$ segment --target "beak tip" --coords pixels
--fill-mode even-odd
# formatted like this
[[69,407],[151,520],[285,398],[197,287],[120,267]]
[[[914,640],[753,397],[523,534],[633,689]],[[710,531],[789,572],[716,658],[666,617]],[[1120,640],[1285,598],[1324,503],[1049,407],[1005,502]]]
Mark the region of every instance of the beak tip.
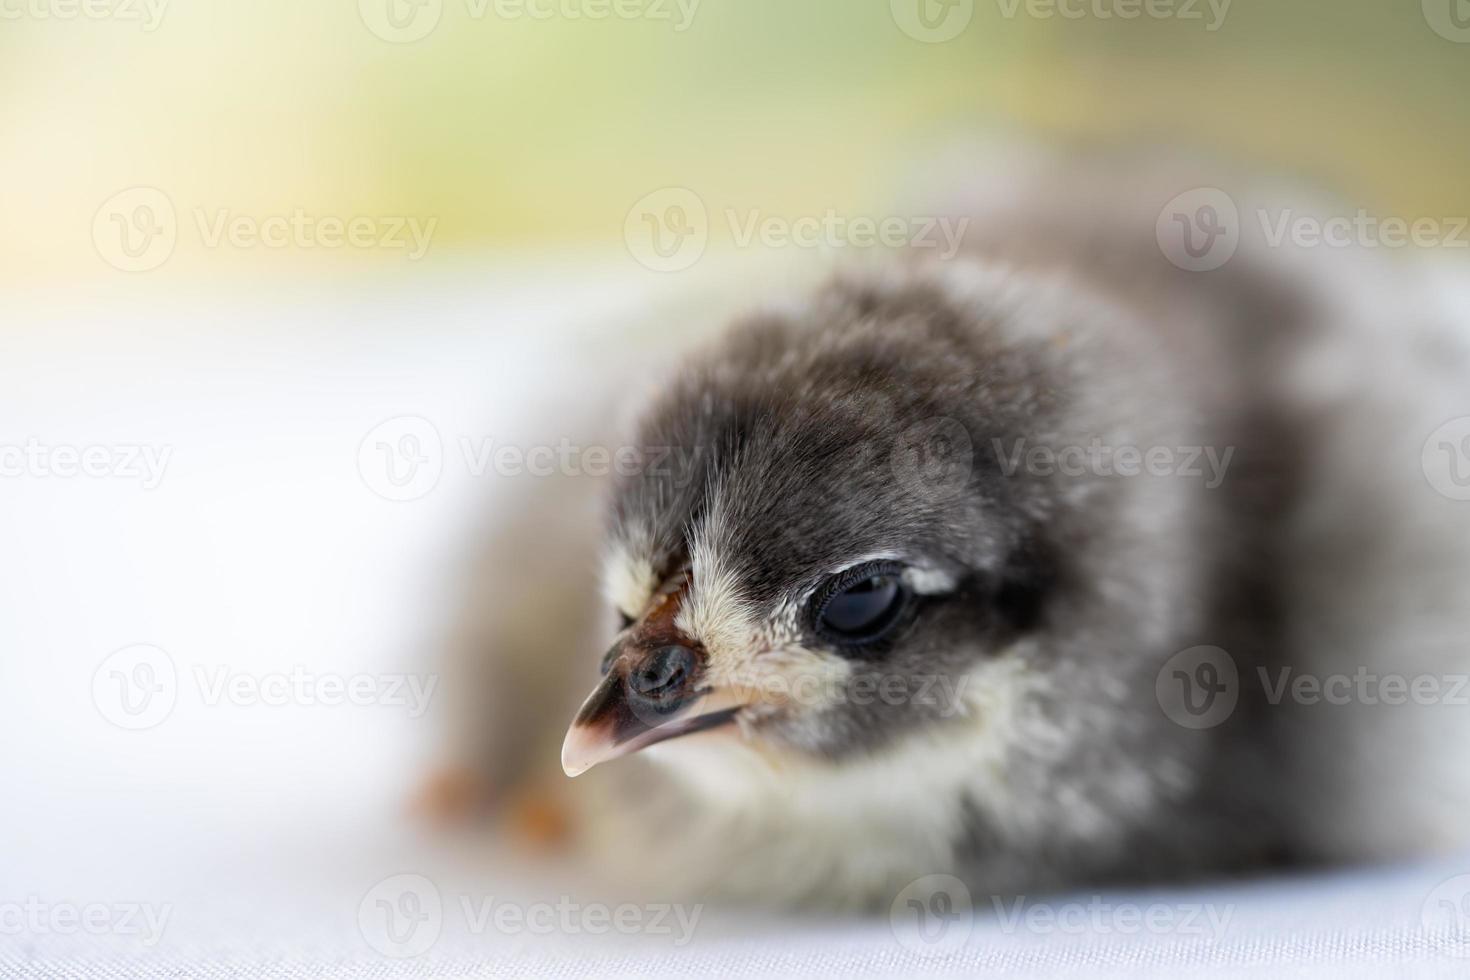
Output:
[[594,755],[589,759],[590,754],[587,734],[574,725],[568,732],[563,744],[560,757],[563,770],[568,777],[575,778],[588,770],[599,761]]

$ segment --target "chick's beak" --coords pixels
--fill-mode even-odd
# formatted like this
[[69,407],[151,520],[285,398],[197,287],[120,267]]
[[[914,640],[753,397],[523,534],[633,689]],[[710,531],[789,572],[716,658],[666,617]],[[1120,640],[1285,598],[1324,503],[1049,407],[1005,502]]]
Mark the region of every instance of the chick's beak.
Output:
[[678,643],[654,645],[627,643],[613,650],[607,674],[579,708],[562,747],[562,762],[566,775],[575,777],[595,765],[642,749],[658,742],[731,723],[741,705],[723,691],[701,686],[706,657],[699,649]]

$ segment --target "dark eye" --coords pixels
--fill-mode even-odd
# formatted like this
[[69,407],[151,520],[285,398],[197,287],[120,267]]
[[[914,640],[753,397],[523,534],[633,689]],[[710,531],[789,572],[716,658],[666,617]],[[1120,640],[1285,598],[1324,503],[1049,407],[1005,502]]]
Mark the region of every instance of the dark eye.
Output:
[[618,628],[619,632],[626,630],[632,626],[635,622],[634,618],[620,611],[617,611],[618,621]]
[[818,633],[830,641],[848,645],[859,645],[873,642],[884,637],[897,622],[906,604],[907,592],[900,579],[902,567],[893,562],[876,562],[866,564],[837,575],[817,591],[813,601],[814,621]]

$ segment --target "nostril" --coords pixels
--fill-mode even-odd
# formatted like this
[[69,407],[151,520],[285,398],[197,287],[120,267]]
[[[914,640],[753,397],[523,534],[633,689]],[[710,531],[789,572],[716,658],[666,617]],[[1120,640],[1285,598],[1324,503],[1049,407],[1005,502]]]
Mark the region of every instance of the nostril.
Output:
[[651,653],[629,674],[628,683],[637,694],[647,697],[664,697],[680,692],[694,672],[695,664],[694,654],[685,647],[673,645],[660,648]]

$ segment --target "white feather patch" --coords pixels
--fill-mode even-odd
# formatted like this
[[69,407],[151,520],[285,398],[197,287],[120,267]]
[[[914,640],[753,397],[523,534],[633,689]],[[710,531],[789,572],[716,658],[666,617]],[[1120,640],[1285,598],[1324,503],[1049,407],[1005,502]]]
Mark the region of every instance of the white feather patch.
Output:
[[744,594],[739,577],[723,558],[728,546],[726,526],[718,494],[714,496],[704,519],[691,535],[689,548],[691,577],[690,588],[675,619],[675,627],[703,644],[710,658],[709,669],[711,680],[720,683],[744,670],[756,647],[759,624],[756,609]]
[[621,613],[631,618],[638,618],[646,608],[659,584],[655,571],[647,558],[634,554],[627,546],[615,545],[604,562],[603,573],[603,589],[606,599]]
[[984,812],[999,831],[1022,840],[1043,832],[1048,818],[1007,786],[1009,758],[1018,742],[1034,747],[1058,741],[1061,735],[1030,706],[1046,680],[1028,670],[1019,658],[1007,657],[987,662],[965,676],[962,691],[964,710],[952,721],[903,736],[886,749],[861,758],[832,763],[723,738],[675,740],[649,753],[700,794],[713,815],[728,820],[729,833],[722,846],[736,852],[748,847],[765,859],[722,862],[730,876],[722,884],[731,891],[792,900],[816,893],[853,900],[885,893],[894,883],[953,867],[955,844],[965,833],[964,799]]

